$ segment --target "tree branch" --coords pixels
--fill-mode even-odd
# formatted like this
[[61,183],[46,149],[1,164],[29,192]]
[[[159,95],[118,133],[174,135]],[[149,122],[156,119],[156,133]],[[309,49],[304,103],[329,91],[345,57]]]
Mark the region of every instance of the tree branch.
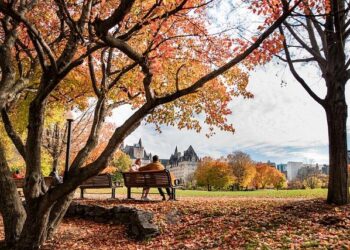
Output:
[[322,55],[318,53],[311,48],[304,42],[302,38],[299,37],[296,33],[290,26],[287,22],[283,22],[284,25],[292,35],[301,45],[307,51],[315,58],[319,65],[322,65],[322,68],[326,67],[327,62],[326,61],[322,56]]
[[24,145],[21,139],[13,127],[10,119],[6,110],[2,108],[1,113],[1,114],[5,129],[7,133],[7,134],[12,141],[20,155],[25,159],[26,155],[26,153]]
[[300,2],[299,0],[292,8],[288,9],[266,30],[262,33],[256,41],[252,44],[242,53],[232,59],[225,64],[202,77],[190,86],[184,89],[177,91],[176,92],[156,99],[155,101],[157,105],[165,104],[183,96],[196,92],[200,88],[206,83],[216,77],[225,72],[245,59],[256,49],[260,46],[265,39],[275,31],[275,29],[279,27]]
[[[246,51],[230,60],[225,64],[202,77],[189,87],[175,92],[175,93],[163,97],[148,101],[132,115],[119,127],[115,130],[106,147],[97,159],[83,168],[78,168],[76,167],[70,171],[70,178],[65,184],[51,190],[48,200],[53,201],[62,196],[69,193],[73,190],[84,180],[97,174],[107,166],[108,162],[115,151],[126,137],[139,126],[143,118],[153,111],[157,106],[176,99],[187,94],[195,92],[207,82],[213,79],[219,75],[225,72],[249,56],[249,54],[259,47],[266,37],[267,38],[278,27],[282,24],[282,23],[301,1],[298,1],[296,5],[288,9],[266,30],[262,34],[252,45],[248,47]],[[149,81],[144,79],[144,83]],[[149,76],[147,73],[145,76]]]
[[120,23],[124,18],[130,11],[135,1],[136,0],[121,0],[120,4],[119,5],[115,10],[110,17],[104,20],[97,18],[95,22],[95,29],[97,33],[98,36],[103,36],[107,35],[108,31],[113,27]]
[[[311,57],[312,58],[306,58],[294,59],[290,62],[297,63],[305,63],[315,61],[315,58]],[[288,62],[288,60],[277,54],[273,55],[278,58],[280,60],[284,62]]]
[[[307,84],[304,80],[297,72],[294,67],[290,54],[285,38],[283,40],[283,45],[287,60],[289,67],[294,77],[301,85],[313,99],[317,102],[322,106],[324,106],[324,100],[317,96]],[[284,33],[282,27],[279,27],[280,34],[281,33],[284,37]]]

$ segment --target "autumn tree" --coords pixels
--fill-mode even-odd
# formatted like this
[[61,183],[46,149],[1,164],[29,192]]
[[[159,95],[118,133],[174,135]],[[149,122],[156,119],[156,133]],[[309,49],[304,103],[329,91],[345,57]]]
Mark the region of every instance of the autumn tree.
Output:
[[[279,29],[281,40],[280,40],[282,51],[277,56],[284,62],[286,62],[292,74],[297,81],[305,90],[310,96],[314,100],[324,109],[326,115],[328,128],[329,150],[329,177],[327,202],[340,205],[349,203],[348,173],[347,166],[347,135],[346,131],[347,111],[347,107],[345,95],[345,86],[350,77],[349,70],[350,62],[347,47],[350,33],[349,18],[350,5],[348,1],[342,0],[304,0],[293,15],[283,22],[283,24]],[[301,66],[305,68],[306,64],[310,69],[307,74],[314,71],[323,82],[326,89],[325,96],[321,97],[313,87],[314,82],[302,73]],[[272,5],[267,1],[257,1],[254,7],[258,14],[269,12],[273,12],[277,5]]]
[[124,172],[129,171],[132,164],[132,161],[130,156],[119,150],[114,154],[112,161],[111,159],[111,163],[109,164],[113,169],[111,173],[112,174],[114,175],[114,179],[119,182],[122,182],[123,178],[122,176],[122,172]]
[[231,183],[233,179],[233,177],[229,167],[227,163],[214,160],[207,160],[205,161],[201,161],[198,166],[195,173],[195,177],[198,186],[206,186],[209,192],[213,186],[216,189],[222,189]]
[[238,190],[242,188],[247,188],[252,181],[256,173],[256,169],[255,168],[254,163],[248,154],[245,153],[240,151],[237,151],[227,156],[228,162],[232,173],[235,178],[234,184],[237,186]]
[[[180,128],[201,129],[194,117],[201,113],[206,114],[206,123],[210,126],[233,132],[232,124],[227,124],[225,116],[229,114],[228,104],[232,96],[252,96],[245,88],[247,84],[247,74],[237,64],[248,58],[252,66],[255,60],[249,57],[295,8],[283,1],[285,6],[272,14],[273,22],[247,47],[222,34],[209,34],[207,11],[215,2],[199,0],[166,1],[116,0],[97,1],[93,0],[75,1],[52,0],[48,1],[29,0],[17,1],[0,1],[0,59],[0,108],[4,127],[8,136],[25,162],[25,178],[24,193],[26,204],[25,210],[10,174],[4,142],[0,142],[0,210],[3,217],[6,245],[12,249],[39,249],[48,237],[52,237],[61,221],[73,197],[76,188],[85,180],[99,173],[108,166],[110,160],[125,138],[137,128],[144,119],[154,123],[176,125]],[[75,92],[70,89],[82,90],[85,102],[94,99],[92,124],[86,141],[74,156],[63,184],[46,187],[42,174],[43,134],[50,109],[62,103],[61,95],[65,96]],[[98,139],[107,115],[123,105],[131,105],[135,112],[117,127],[106,141],[106,146],[92,162],[87,160],[98,144]],[[25,123],[26,133],[20,136],[12,121],[23,99],[28,101]],[[84,105],[70,97],[63,106],[67,108],[84,109]],[[77,80],[69,81],[70,77]]]
[[204,161],[202,160],[198,165],[196,170],[195,173],[194,177],[198,186],[203,186],[207,187],[207,191],[211,191],[211,177],[209,176],[210,164],[211,161],[208,160]]
[[268,163],[258,163],[256,164],[255,165],[256,171],[254,176],[251,181],[251,185],[255,187],[255,189],[270,187],[273,187],[277,189],[280,189],[286,185],[286,179],[283,173],[282,173],[274,167],[273,167]]
[[259,163],[261,164],[256,164],[256,172],[254,177],[252,180],[252,184],[255,188],[256,189],[262,188],[264,189],[267,185],[271,184],[272,170],[273,172],[272,167],[266,164],[263,164]]
[[270,182],[273,187],[278,190],[286,187],[287,185],[287,183],[286,176],[278,170],[274,168],[273,169],[271,172],[271,177]]

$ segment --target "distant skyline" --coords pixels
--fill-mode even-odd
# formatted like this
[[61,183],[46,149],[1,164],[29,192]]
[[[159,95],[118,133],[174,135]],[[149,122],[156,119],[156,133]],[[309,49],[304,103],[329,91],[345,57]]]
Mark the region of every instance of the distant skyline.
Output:
[[[230,104],[232,112],[228,119],[236,129],[235,134],[216,130],[216,135],[208,139],[205,135],[205,126],[201,133],[169,127],[162,126],[162,133],[155,131],[154,125],[147,125],[143,124],[125,140],[125,144],[135,144],[141,137],[146,150],[163,158],[168,158],[173,153],[176,146],[181,153],[192,145],[199,157],[209,156],[217,158],[238,150],[243,151],[251,155],[253,160],[266,162],[268,160],[278,163],[284,163],[291,161],[313,162],[321,164],[328,163],[328,147],[327,126],[325,114],[321,106],[314,101],[294,79],[290,74],[288,69],[283,66],[271,63],[250,73],[248,89],[256,96],[252,99],[235,98]],[[311,87],[322,97],[325,93],[322,80],[318,78],[314,79],[308,71],[312,67],[303,67],[304,73],[308,81],[312,81]],[[110,120],[118,125],[131,114],[130,108],[125,107],[118,111],[114,112]],[[346,98],[349,103],[350,93],[346,88]]]

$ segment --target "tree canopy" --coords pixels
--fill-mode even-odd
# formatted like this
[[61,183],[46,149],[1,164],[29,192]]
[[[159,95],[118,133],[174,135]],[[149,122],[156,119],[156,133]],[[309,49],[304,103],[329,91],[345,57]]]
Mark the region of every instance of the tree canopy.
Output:
[[[252,97],[246,89],[247,81],[246,68],[237,65],[245,59],[250,68],[259,62],[259,58],[250,55],[261,46],[265,47],[264,42],[295,8],[294,3],[281,0],[283,4],[272,12],[266,13],[271,19],[250,44],[225,36],[224,32],[212,34],[209,27],[208,9],[221,2],[197,0],[111,0],[97,1],[93,0],[75,1],[52,0],[48,1],[29,0],[15,1],[0,1],[0,57],[6,59],[0,61],[1,76],[0,95],[0,106],[3,128],[25,163],[25,177],[24,194],[26,202],[26,210],[22,204],[14,183],[11,179],[4,142],[0,141],[0,188],[5,191],[0,194],[0,209],[3,214],[7,244],[20,249],[38,249],[48,237],[52,237],[72,199],[75,189],[85,180],[97,174],[107,167],[114,154],[125,138],[137,128],[144,119],[157,124],[168,124],[200,131],[200,124],[195,119],[198,114],[204,114],[211,131],[214,127],[233,132],[233,126],[228,124],[225,116],[231,112],[226,106],[232,96]],[[43,131],[53,123],[63,119],[61,115],[69,108],[79,113],[89,108],[92,102],[92,121],[85,141],[75,154],[63,184],[47,188],[43,178]],[[91,157],[97,145],[106,118],[112,110],[127,104],[134,108],[134,113],[113,130],[109,138],[105,139],[105,146],[95,157]],[[16,127],[13,122],[22,110],[25,119],[20,119],[24,126]]]

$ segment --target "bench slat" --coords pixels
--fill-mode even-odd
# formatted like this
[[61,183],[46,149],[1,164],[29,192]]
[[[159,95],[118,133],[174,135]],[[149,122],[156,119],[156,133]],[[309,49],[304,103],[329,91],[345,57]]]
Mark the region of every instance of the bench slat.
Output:
[[124,179],[124,183],[126,187],[173,187],[173,183],[172,185],[171,180],[170,174],[168,170],[163,170],[165,171],[155,171],[133,172],[124,172],[123,175]]
[[[20,178],[18,179],[13,179],[13,180],[15,183],[17,188],[23,188],[24,186],[25,179],[24,178]],[[52,177],[44,177],[44,180],[47,187],[50,187],[52,183],[53,179]]]
[[176,200],[175,190],[176,186],[174,186],[173,181],[172,183],[170,172],[167,170],[164,170],[160,171],[152,171],[130,172],[125,172],[123,173],[124,183],[128,190],[127,198],[131,200],[131,189],[132,187],[157,188],[170,188],[171,190],[170,199],[172,200]]
[[107,174],[104,174],[100,175],[94,176],[83,182],[80,188],[95,188],[93,187],[99,188],[110,187],[114,187],[114,184],[113,184],[111,175]]

